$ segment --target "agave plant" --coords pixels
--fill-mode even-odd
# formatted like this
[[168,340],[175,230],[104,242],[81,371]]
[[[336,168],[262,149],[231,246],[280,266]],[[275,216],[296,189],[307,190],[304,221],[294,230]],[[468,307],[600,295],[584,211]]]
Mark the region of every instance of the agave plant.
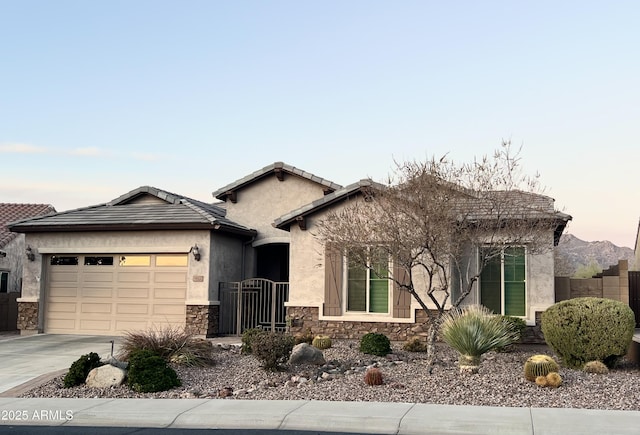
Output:
[[440,329],[443,340],[459,353],[459,365],[461,373],[478,373],[482,355],[494,349],[507,346],[519,340],[519,332],[507,321],[501,316],[495,315],[484,306],[473,305],[460,309],[452,309],[444,318]]

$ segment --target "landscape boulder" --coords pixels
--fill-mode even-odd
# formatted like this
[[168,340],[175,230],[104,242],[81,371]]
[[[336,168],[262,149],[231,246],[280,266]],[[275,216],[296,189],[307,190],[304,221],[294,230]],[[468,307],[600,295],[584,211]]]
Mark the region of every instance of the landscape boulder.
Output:
[[293,348],[289,361],[290,364],[309,364],[322,365],[326,363],[325,359],[322,352],[318,349],[306,343],[300,343]]
[[89,373],[85,382],[88,387],[99,388],[118,386],[122,384],[125,380],[126,372],[124,369],[108,364],[92,369]]

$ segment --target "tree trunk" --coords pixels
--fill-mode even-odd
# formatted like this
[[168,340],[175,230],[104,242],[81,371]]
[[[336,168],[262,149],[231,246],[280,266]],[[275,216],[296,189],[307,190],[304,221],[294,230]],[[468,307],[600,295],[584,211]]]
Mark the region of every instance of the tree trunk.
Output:
[[427,365],[428,373],[431,374],[433,367],[432,367],[435,360],[436,349],[435,348],[435,344],[437,333],[437,327],[434,323],[433,320],[429,326],[427,338]]

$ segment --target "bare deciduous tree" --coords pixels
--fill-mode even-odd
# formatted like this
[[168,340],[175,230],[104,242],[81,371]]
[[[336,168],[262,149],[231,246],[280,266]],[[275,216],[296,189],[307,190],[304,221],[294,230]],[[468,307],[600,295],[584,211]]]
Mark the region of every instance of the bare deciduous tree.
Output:
[[[515,246],[524,247],[530,255],[553,249],[551,236],[558,225],[558,215],[553,207],[553,200],[543,195],[537,177],[521,173],[519,151],[513,154],[510,142],[505,142],[493,155],[464,164],[456,164],[446,158],[396,163],[396,168],[386,185],[370,181],[368,188],[363,189],[363,201],[352,201],[341,209],[331,212],[318,226],[317,237],[347,258],[350,264],[369,269],[374,273],[395,282],[405,291],[409,292],[426,314],[427,346],[428,360],[431,364],[435,357],[435,342],[441,317],[451,307],[458,307],[471,292],[487,264],[505,254],[505,247]],[[393,261],[394,268],[375,268],[371,258],[373,251]]]

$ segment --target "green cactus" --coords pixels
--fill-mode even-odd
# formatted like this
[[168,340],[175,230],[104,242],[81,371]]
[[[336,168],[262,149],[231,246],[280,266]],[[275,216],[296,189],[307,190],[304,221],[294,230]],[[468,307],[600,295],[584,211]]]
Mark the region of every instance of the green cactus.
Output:
[[332,345],[331,337],[323,335],[319,335],[313,338],[312,345],[318,349],[322,350],[330,348]]
[[595,361],[590,361],[585,364],[583,368],[584,372],[589,373],[603,374],[607,374],[609,371],[608,367],[602,362],[597,360],[593,360]]
[[546,375],[547,385],[548,386],[554,388],[555,388],[559,387],[562,383],[563,382],[562,378],[558,373],[554,371]]
[[552,372],[556,372],[559,370],[559,366],[553,358],[547,355],[538,354],[540,355],[534,355],[525,362],[524,369],[524,375],[527,380],[534,382],[538,376],[545,376]]

